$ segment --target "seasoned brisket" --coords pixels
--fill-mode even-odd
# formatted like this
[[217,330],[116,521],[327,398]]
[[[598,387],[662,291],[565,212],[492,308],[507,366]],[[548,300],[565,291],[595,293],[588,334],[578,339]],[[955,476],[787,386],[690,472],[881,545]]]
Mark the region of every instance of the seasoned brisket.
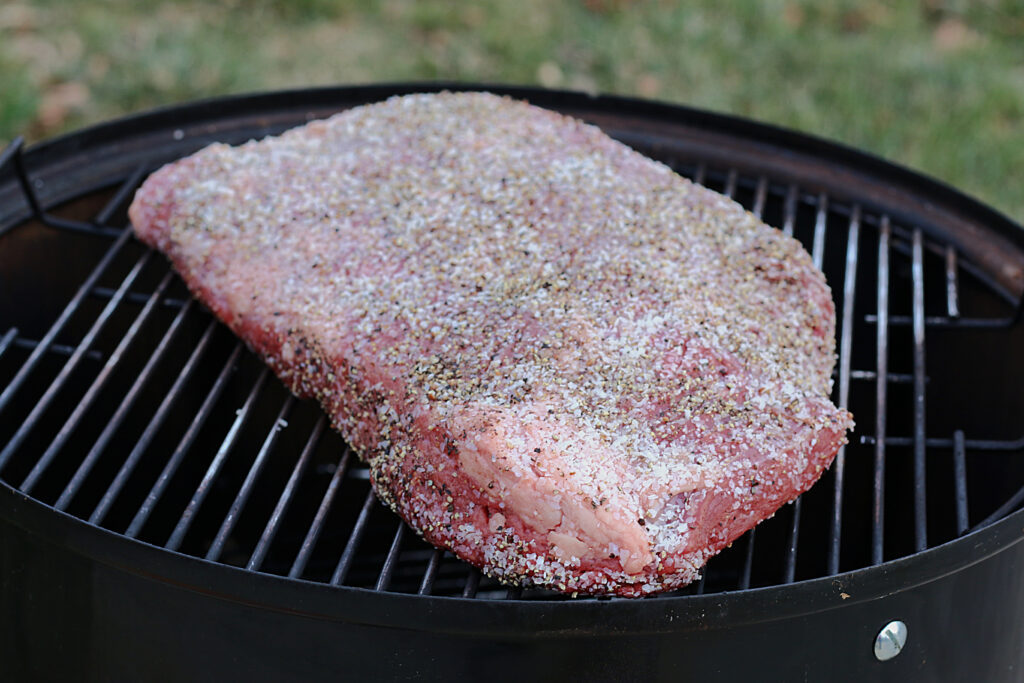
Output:
[[733,201],[688,181],[578,120],[483,92],[396,97],[237,148],[216,144],[154,173],[139,191],[129,213],[139,238],[167,253],[193,293],[265,359],[297,396],[316,398],[371,471],[375,492],[425,538],[504,581],[574,592],[638,595],[679,587],[695,579],[709,557],[815,483],[844,441],[852,417],[829,402],[834,351],[834,309],[829,288],[798,242],[765,225]]

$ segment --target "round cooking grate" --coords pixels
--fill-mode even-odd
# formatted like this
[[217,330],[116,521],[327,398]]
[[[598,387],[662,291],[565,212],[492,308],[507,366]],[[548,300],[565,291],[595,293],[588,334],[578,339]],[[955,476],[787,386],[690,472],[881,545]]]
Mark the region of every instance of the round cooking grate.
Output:
[[[147,172],[215,140],[237,143],[411,88],[362,88],[236,98],[167,110],[91,129],[23,152],[15,142],[0,160],[0,481],[48,507],[115,534],[183,555],[281,577],[385,592],[489,599],[566,600],[549,592],[504,587],[447,554],[429,547],[373,498],[364,468],[311,402],[297,402],[239,342],[190,297],[166,261],[131,238],[124,209]],[[711,560],[702,580],[676,593],[680,596],[783,585],[878,565],[953,541],[1010,514],[1024,502],[1024,392],[1024,325],[1019,324],[1024,276],[1024,233],[1004,218],[931,181],[838,147],[768,127],[666,106],[558,93],[505,91],[590,120],[644,153],[735,199],[773,225],[801,240],[828,278],[836,298],[839,350],[833,401],[852,410],[858,424],[849,444],[814,488]]]

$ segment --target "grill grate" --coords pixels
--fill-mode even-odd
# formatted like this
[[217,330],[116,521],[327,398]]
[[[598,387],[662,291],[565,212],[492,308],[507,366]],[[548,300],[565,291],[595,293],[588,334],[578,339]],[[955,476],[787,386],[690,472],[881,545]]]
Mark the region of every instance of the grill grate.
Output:
[[[124,206],[149,169],[146,163],[118,181],[59,207],[44,207],[35,195],[18,140],[0,155],[0,170],[12,168],[31,218],[0,226],[0,246],[30,251],[33,236],[57,234],[76,281],[63,306],[38,316],[16,304],[0,324],[0,479],[48,505],[124,536],[210,561],[294,579],[388,591],[485,599],[566,599],[544,591],[504,587],[419,539],[373,497],[366,469],[335,433],[315,404],[296,401],[245,348],[193,301],[162,259],[130,237]],[[953,246],[866,203],[821,191],[808,180],[775,179],[765,170],[728,167],[700,159],[675,159],[635,144],[698,182],[732,196],[757,215],[803,242],[835,288],[839,349],[834,400],[857,415],[858,429],[819,484],[711,561],[700,580],[677,594],[701,594],[781,584],[874,565],[940,544],[998,520],[1024,503],[1024,468],[1006,455],[1024,452],[1024,436],[986,432],[985,407],[963,413],[934,397],[963,384],[972,367],[957,360],[970,351],[1009,356],[1022,344],[1021,304],[1013,311]],[[1019,396],[995,399],[1011,414],[1024,414]],[[1013,419],[996,421],[1005,429],[1021,429]],[[1001,490],[990,490],[994,472],[1003,482]]]

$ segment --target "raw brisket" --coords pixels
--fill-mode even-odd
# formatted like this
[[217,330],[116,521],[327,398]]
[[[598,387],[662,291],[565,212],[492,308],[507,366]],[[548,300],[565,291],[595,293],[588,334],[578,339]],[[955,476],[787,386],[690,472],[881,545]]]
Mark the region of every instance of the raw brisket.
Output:
[[369,466],[376,494],[425,537],[503,581],[575,592],[638,595],[679,587],[695,579],[709,557],[815,483],[845,439],[852,417],[829,402],[834,354],[834,309],[829,288],[798,242],[765,225],[729,199],[689,182],[589,125],[524,103],[479,92],[399,97],[354,109],[265,140],[234,147],[216,144],[157,171],[141,187],[129,212],[139,238],[167,253],[193,293],[252,347],[299,397],[316,397],[339,430]]

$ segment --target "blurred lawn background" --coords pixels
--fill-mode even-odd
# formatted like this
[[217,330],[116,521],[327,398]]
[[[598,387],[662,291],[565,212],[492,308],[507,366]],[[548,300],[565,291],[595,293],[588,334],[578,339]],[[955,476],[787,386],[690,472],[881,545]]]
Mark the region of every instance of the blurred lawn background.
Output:
[[1018,221],[1024,221],[1024,0],[914,0],[905,2],[782,0],[747,2],[640,0],[480,0],[474,3],[437,0],[248,0],[149,2],[129,1],[1,0],[0,5],[0,146],[21,133],[31,141],[142,109],[221,94],[315,85],[430,79],[517,83],[655,98],[755,118],[842,141],[943,179],[990,203]]

